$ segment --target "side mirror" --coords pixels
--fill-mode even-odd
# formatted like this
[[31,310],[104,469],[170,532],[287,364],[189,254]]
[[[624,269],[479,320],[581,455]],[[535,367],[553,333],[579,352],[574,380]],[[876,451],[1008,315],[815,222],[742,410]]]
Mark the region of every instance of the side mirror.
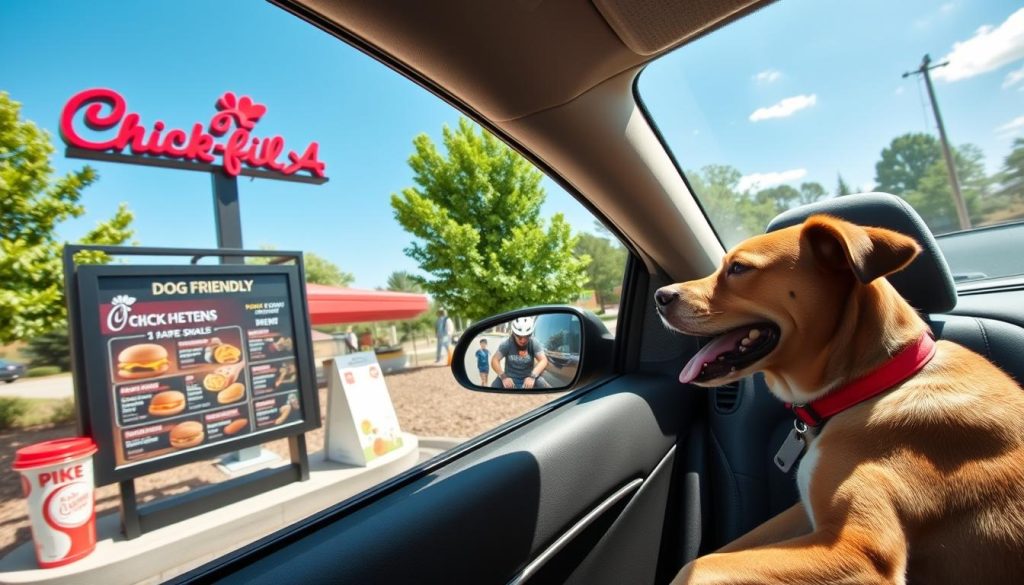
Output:
[[572,389],[611,373],[614,338],[602,321],[591,312],[570,306],[543,306],[513,311],[485,319],[469,327],[460,337],[453,354],[452,371],[458,382],[466,388],[480,391],[514,393],[560,392]]

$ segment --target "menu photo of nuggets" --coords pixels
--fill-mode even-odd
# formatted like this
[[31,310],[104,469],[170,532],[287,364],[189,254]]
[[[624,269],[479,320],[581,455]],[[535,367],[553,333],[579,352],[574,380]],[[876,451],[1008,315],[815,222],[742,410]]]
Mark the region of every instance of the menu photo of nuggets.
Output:
[[301,420],[299,396],[297,391],[268,396],[264,398],[253,399],[253,412],[257,429],[264,429],[289,424]]
[[208,443],[231,439],[251,432],[250,424],[249,411],[247,404],[241,404],[237,406],[203,414]]

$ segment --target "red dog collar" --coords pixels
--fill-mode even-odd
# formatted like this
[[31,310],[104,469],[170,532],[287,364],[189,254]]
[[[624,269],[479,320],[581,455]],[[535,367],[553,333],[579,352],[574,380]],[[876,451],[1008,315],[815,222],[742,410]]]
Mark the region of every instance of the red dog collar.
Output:
[[925,332],[917,341],[901,351],[879,368],[848,384],[832,391],[808,404],[798,405],[787,403],[786,407],[791,409],[800,421],[811,427],[817,427],[836,414],[887,390],[921,370],[934,357],[936,346],[929,332]]

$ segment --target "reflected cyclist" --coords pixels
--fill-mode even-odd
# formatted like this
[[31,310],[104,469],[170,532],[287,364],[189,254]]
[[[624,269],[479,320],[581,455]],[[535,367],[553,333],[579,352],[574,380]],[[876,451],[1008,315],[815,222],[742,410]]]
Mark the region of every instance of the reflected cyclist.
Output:
[[[490,360],[490,364],[497,376],[491,386],[495,388],[516,389],[551,388],[550,384],[541,377],[549,363],[542,346],[533,336],[535,328],[535,317],[520,317],[511,322],[511,335],[500,344]],[[502,366],[502,359],[504,359],[504,370]]]

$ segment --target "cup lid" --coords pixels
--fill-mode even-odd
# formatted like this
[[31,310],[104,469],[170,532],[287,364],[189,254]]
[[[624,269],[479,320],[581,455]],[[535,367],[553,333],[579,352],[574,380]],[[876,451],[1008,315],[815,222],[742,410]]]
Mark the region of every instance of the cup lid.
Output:
[[98,450],[94,442],[90,437],[72,437],[52,440],[31,445],[17,450],[12,468],[18,470],[53,465],[92,455]]

